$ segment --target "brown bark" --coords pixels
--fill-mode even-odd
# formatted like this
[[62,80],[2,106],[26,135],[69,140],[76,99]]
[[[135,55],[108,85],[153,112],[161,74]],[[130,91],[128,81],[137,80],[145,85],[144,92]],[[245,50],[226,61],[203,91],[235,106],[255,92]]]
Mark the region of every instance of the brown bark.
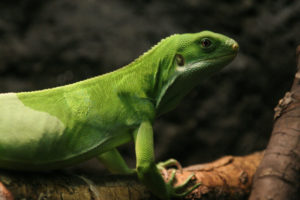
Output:
[[[77,199],[78,200],[140,200],[155,199],[145,187],[133,176],[125,176],[117,175],[92,177],[89,175],[79,175],[62,172],[36,173],[5,171],[0,171],[0,200],[32,199],[71,200]],[[199,199],[203,200],[208,199],[245,199],[249,193],[254,173],[262,157],[262,153],[254,153],[254,154],[242,157],[226,156],[214,162],[206,164],[191,166],[183,169],[182,174],[177,170],[176,177],[177,181],[176,184],[182,183],[190,174],[195,173],[195,179],[193,183],[199,182],[203,183],[199,187],[189,195],[186,199]]]
[[249,196],[250,190],[252,183],[252,178],[263,156],[263,152],[258,152],[247,156],[239,157],[227,156],[220,159],[212,163],[197,165],[192,166],[185,168],[182,174],[178,174],[177,178],[179,182],[183,182],[191,173],[195,173],[196,181],[202,183],[199,187],[189,195],[186,199],[197,199],[202,200],[217,199],[240,200],[245,199]]
[[279,101],[278,105],[275,109],[275,121],[271,137],[263,159],[257,170],[254,180],[253,189],[251,193],[250,200],[262,200],[266,199],[271,200],[300,200],[300,46],[297,47],[297,71],[291,91],[286,93],[283,99]]
[[[145,187],[137,181],[137,179],[133,176],[115,176],[117,175],[92,177],[88,175],[81,175],[65,172],[67,171],[56,171],[44,173],[31,172],[31,173],[26,172],[0,171],[0,180],[5,187],[0,187],[0,200],[7,200],[31,199],[38,200],[129,200],[150,199],[150,194],[145,192]],[[6,195],[1,198],[1,193],[10,195]]]

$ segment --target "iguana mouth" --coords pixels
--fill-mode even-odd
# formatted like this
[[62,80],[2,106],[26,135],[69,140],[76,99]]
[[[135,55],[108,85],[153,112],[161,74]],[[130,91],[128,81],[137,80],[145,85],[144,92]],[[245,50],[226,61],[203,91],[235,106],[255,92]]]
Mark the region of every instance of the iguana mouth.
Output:
[[207,62],[216,63],[221,61],[219,60],[229,59],[227,60],[231,60],[238,54],[236,53],[230,53],[232,54],[227,54],[217,57],[208,58],[204,59],[199,59],[182,67],[178,67],[177,70],[180,71],[186,71],[193,70],[203,67],[201,66],[205,66]]
[[223,56],[209,58],[205,59],[201,59],[197,60],[194,62],[190,64],[189,63],[190,67],[194,67],[192,66],[201,62],[214,61],[218,61],[223,58],[228,58],[232,57],[232,60],[236,55],[236,53],[230,53],[232,54],[221,55]]

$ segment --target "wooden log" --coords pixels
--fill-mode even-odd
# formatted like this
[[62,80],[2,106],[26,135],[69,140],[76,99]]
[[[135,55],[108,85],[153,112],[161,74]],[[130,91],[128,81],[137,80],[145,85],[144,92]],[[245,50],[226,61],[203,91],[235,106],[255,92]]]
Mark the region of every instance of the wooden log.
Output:
[[[43,200],[49,199],[54,200],[139,200],[156,199],[138,180],[135,176],[112,175],[106,176],[92,176],[90,175],[69,173],[64,171],[43,172],[21,172],[2,170],[0,172],[0,198],[2,200],[34,199]],[[203,200],[208,199],[241,199],[248,196],[252,182],[252,178],[259,163],[262,157],[263,153],[261,152],[241,157],[227,156],[211,163],[191,166],[183,169],[182,174],[178,169],[176,173],[176,181],[175,185],[183,182],[187,177],[193,173],[195,174],[194,183],[201,182],[202,184],[185,199],[199,199]]]
[[300,44],[296,50],[297,54],[297,69],[291,91],[286,93],[283,99],[280,100],[278,105],[275,109],[275,121],[271,137],[264,156],[255,176],[253,187],[249,200],[261,200],[265,199],[272,200],[300,200]]

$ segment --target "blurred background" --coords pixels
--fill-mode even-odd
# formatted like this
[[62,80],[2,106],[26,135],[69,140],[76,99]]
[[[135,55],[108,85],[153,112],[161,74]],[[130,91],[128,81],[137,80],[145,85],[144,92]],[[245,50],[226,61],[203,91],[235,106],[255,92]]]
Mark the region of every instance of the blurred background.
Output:
[[[252,0],[231,0],[225,1],[207,0],[59,0],[1,0],[0,5],[0,92],[11,92],[28,91],[64,85],[108,72],[128,64],[163,38],[175,33],[198,32],[204,30],[210,30],[228,35],[240,43],[240,52],[235,61],[222,71],[200,85],[191,92],[175,110],[157,119],[154,125],[156,157],[158,161],[172,157],[178,159],[184,166],[199,163],[211,161],[225,155],[245,155],[265,148],[272,129],[273,109],[278,101],[291,86],[295,69],[295,48],[300,42],[300,1],[286,0],[268,0],[264,1]],[[134,166],[134,153],[133,144],[127,144],[120,149],[130,165]],[[94,163],[89,168],[97,168],[102,166]]]

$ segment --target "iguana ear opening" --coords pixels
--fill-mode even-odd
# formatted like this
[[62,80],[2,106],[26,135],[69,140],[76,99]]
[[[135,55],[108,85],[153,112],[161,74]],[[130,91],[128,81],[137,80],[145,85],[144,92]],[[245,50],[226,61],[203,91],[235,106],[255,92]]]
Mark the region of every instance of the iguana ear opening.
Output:
[[180,54],[176,54],[175,56],[176,62],[178,66],[183,66],[185,64],[184,57]]

